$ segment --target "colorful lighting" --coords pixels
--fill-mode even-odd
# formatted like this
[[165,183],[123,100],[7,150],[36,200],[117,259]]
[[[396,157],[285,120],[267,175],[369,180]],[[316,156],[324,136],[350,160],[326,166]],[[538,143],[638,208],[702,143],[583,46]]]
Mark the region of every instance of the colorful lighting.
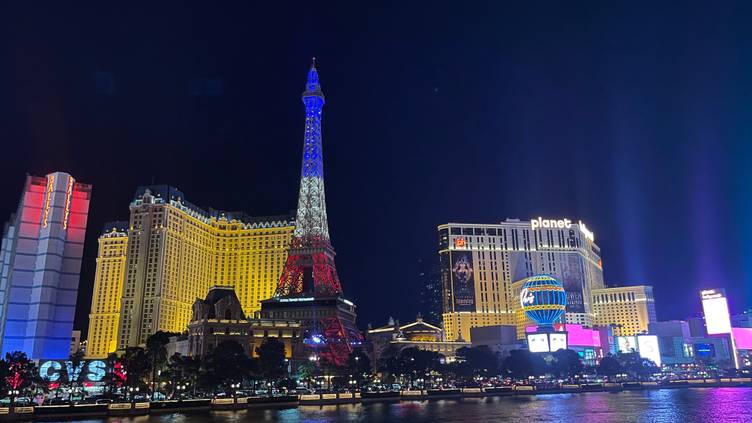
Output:
[[69,177],[66,192],[65,211],[64,215],[63,226],[64,230],[67,230],[68,224],[71,208],[71,201],[73,190],[74,180],[71,175]]
[[43,227],[48,227],[49,212],[50,210],[52,193],[54,189],[54,175],[51,174],[47,176],[47,191],[46,196],[44,213],[43,220]]

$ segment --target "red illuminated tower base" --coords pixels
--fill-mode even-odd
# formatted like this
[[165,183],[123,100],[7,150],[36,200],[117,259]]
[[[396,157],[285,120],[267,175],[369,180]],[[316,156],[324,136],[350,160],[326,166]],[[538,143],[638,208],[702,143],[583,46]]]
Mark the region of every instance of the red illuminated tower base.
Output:
[[353,347],[360,344],[362,337],[355,324],[355,305],[342,297],[342,291],[334,260],[335,254],[329,236],[325,200],[323,170],[323,158],[321,134],[321,115],[324,103],[324,97],[319,83],[316,67],[312,66],[309,72],[306,90],[301,97],[306,108],[306,118],[300,188],[295,230],[291,244],[288,258],[282,272],[276,294],[273,298],[263,301],[260,314],[262,319],[279,320],[295,320],[301,323],[300,341],[293,349],[293,362],[299,362],[312,356],[338,366],[344,365]]

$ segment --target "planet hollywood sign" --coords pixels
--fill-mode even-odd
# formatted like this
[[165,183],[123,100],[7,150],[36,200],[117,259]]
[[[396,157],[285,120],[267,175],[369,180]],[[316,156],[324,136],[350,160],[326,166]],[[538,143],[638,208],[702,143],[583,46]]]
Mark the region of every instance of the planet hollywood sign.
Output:
[[39,375],[41,379],[49,382],[60,383],[83,382],[100,382],[105,378],[107,366],[105,362],[101,360],[83,360],[76,362],[68,360],[48,360],[40,362],[39,371]]
[[[568,229],[572,227],[573,223],[570,219],[545,219],[539,218],[530,220],[532,230],[541,229]],[[594,242],[594,233],[588,229],[584,223],[580,220],[577,224],[581,232],[586,238],[592,242]]]

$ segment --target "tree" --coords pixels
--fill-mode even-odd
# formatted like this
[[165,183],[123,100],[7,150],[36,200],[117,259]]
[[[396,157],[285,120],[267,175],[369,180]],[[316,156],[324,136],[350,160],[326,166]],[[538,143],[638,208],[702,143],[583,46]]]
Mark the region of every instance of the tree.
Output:
[[457,375],[469,379],[473,378],[477,376],[488,377],[499,374],[499,359],[497,353],[493,352],[488,346],[480,346],[476,347],[462,347],[456,351],[457,360],[450,366],[453,372]]
[[251,375],[253,368],[252,360],[245,353],[241,345],[234,341],[227,340],[218,344],[212,351],[210,355],[204,357],[204,365],[200,383],[208,390],[215,390],[218,386],[227,389],[229,384],[244,382]]
[[111,396],[115,387],[123,386],[126,381],[126,375],[124,372],[124,367],[123,360],[115,353],[110,353],[105,360],[106,366],[106,371],[103,380]]
[[[15,351],[6,354],[5,360],[7,363],[7,373],[5,379],[6,386],[9,390],[16,391],[20,394],[24,392],[37,379],[38,375],[36,364],[28,358],[24,352]],[[15,393],[11,395],[14,397]]]
[[273,382],[284,376],[286,372],[285,361],[285,345],[275,337],[266,338],[260,346],[255,349],[258,356],[257,362],[259,371],[262,377],[269,383]]
[[560,349],[553,353],[552,371],[558,378],[567,378],[572,379],[574,376],[583,372],[584,368],[583,364],[579,356],[575,351],[567,349]]
[[[73,372],[78,373],[83,369],[85,359],[84,358],[84,351],[78,350],[69,356],[69,360],[71,363],[71,369],[73,369]],[[72,393],[72,391],[77,387],[78,381],[78,377],[74,377],[70,373],[67,378],[68,380],[68,385]]]
[[124,371],[126,378],[125,382],[127,387],[132,388],[140,387],[144,382],[144,380],[151,370],[151,361],[148,355],[144,349],[140,347],[128,347],[122,359],[122,363],[126,371]]
[[545,374],[547,369],[546,362],[542,357],[527,350],[512,350],[509,355],[502,363],[501,370],[502,374],[512,377],[513,379],[520,380],[526,379],[530,376],[536,376]]
[[146,351],[149,358],[151,369],[151,380],[153,394],[156,390],[157,375],[158,377],[160,371],[163,370],[167,362],[167,355],[166,346],[169,342],[169,338],[175,334],[162,331],[157,331],[157,332],[149,336],[146,341]]
[[616,375],[625,372],[622,366],[618,360],[612,356],[609,355],[601,359],[601,360],[596,369],[597,373],[602,376],[607,376],[612,377]]
[[631,377],[642,380],[648,378],[654,374],[659,372],[660,370],[653,361],[639,356],[638,353],[633,352],[631,353],[626,353],[618,355],[618,360],[623,368]]
[[358,384],[360,384],[364,378],[372,374],[371,362],[369,356],[360,348],[353,350],[348,357],[347,364],[349,371],[355,378]]
[[201,371],[201,362],[198,358],[183,356],[179,353],[175,353],[169,359],[165,370],[162,375],[167,379],[174,395],[177,386],[181,386],[185,385],[190,386],[195,395],[195,390],[198,383]]
[[297,370],[298,380],[305,380],[307,383],[307,385],[310,389],[310,382],[314,375],[315,371],[315,364],[311,361],[305,361],[298,365]]

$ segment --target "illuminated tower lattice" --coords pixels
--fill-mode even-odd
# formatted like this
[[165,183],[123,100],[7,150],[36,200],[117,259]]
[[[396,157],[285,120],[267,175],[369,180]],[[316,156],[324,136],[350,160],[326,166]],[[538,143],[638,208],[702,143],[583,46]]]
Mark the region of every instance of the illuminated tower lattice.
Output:
[[296,351],[292,354],[301,359],[311,352],[337,365],[343,365],[352,349],[362,338],[355,325],[355,305],[341,297],[342,291],[334,260],[335,253],[330,241],[325,201],[321,123],[323,106],[325,102],[314,61],[308,73],[306,89],[302,95],[306,115],[300,187],[295,229],[287,260],[282,272],[275,297],[263,302],[261,314],[266,318],[300,319],[304,328],[303,350]]
[[324,188],[323,161],[321,127],[322,109],[325,102],[314,61],[309,72],[305,91],[302,96],[306,111],[306,117],[299,197],[295,229],[288,260],[281,276],[277,292],[277,296],[337,296],[342,292],[334,261],[335,254],[329,237]]

